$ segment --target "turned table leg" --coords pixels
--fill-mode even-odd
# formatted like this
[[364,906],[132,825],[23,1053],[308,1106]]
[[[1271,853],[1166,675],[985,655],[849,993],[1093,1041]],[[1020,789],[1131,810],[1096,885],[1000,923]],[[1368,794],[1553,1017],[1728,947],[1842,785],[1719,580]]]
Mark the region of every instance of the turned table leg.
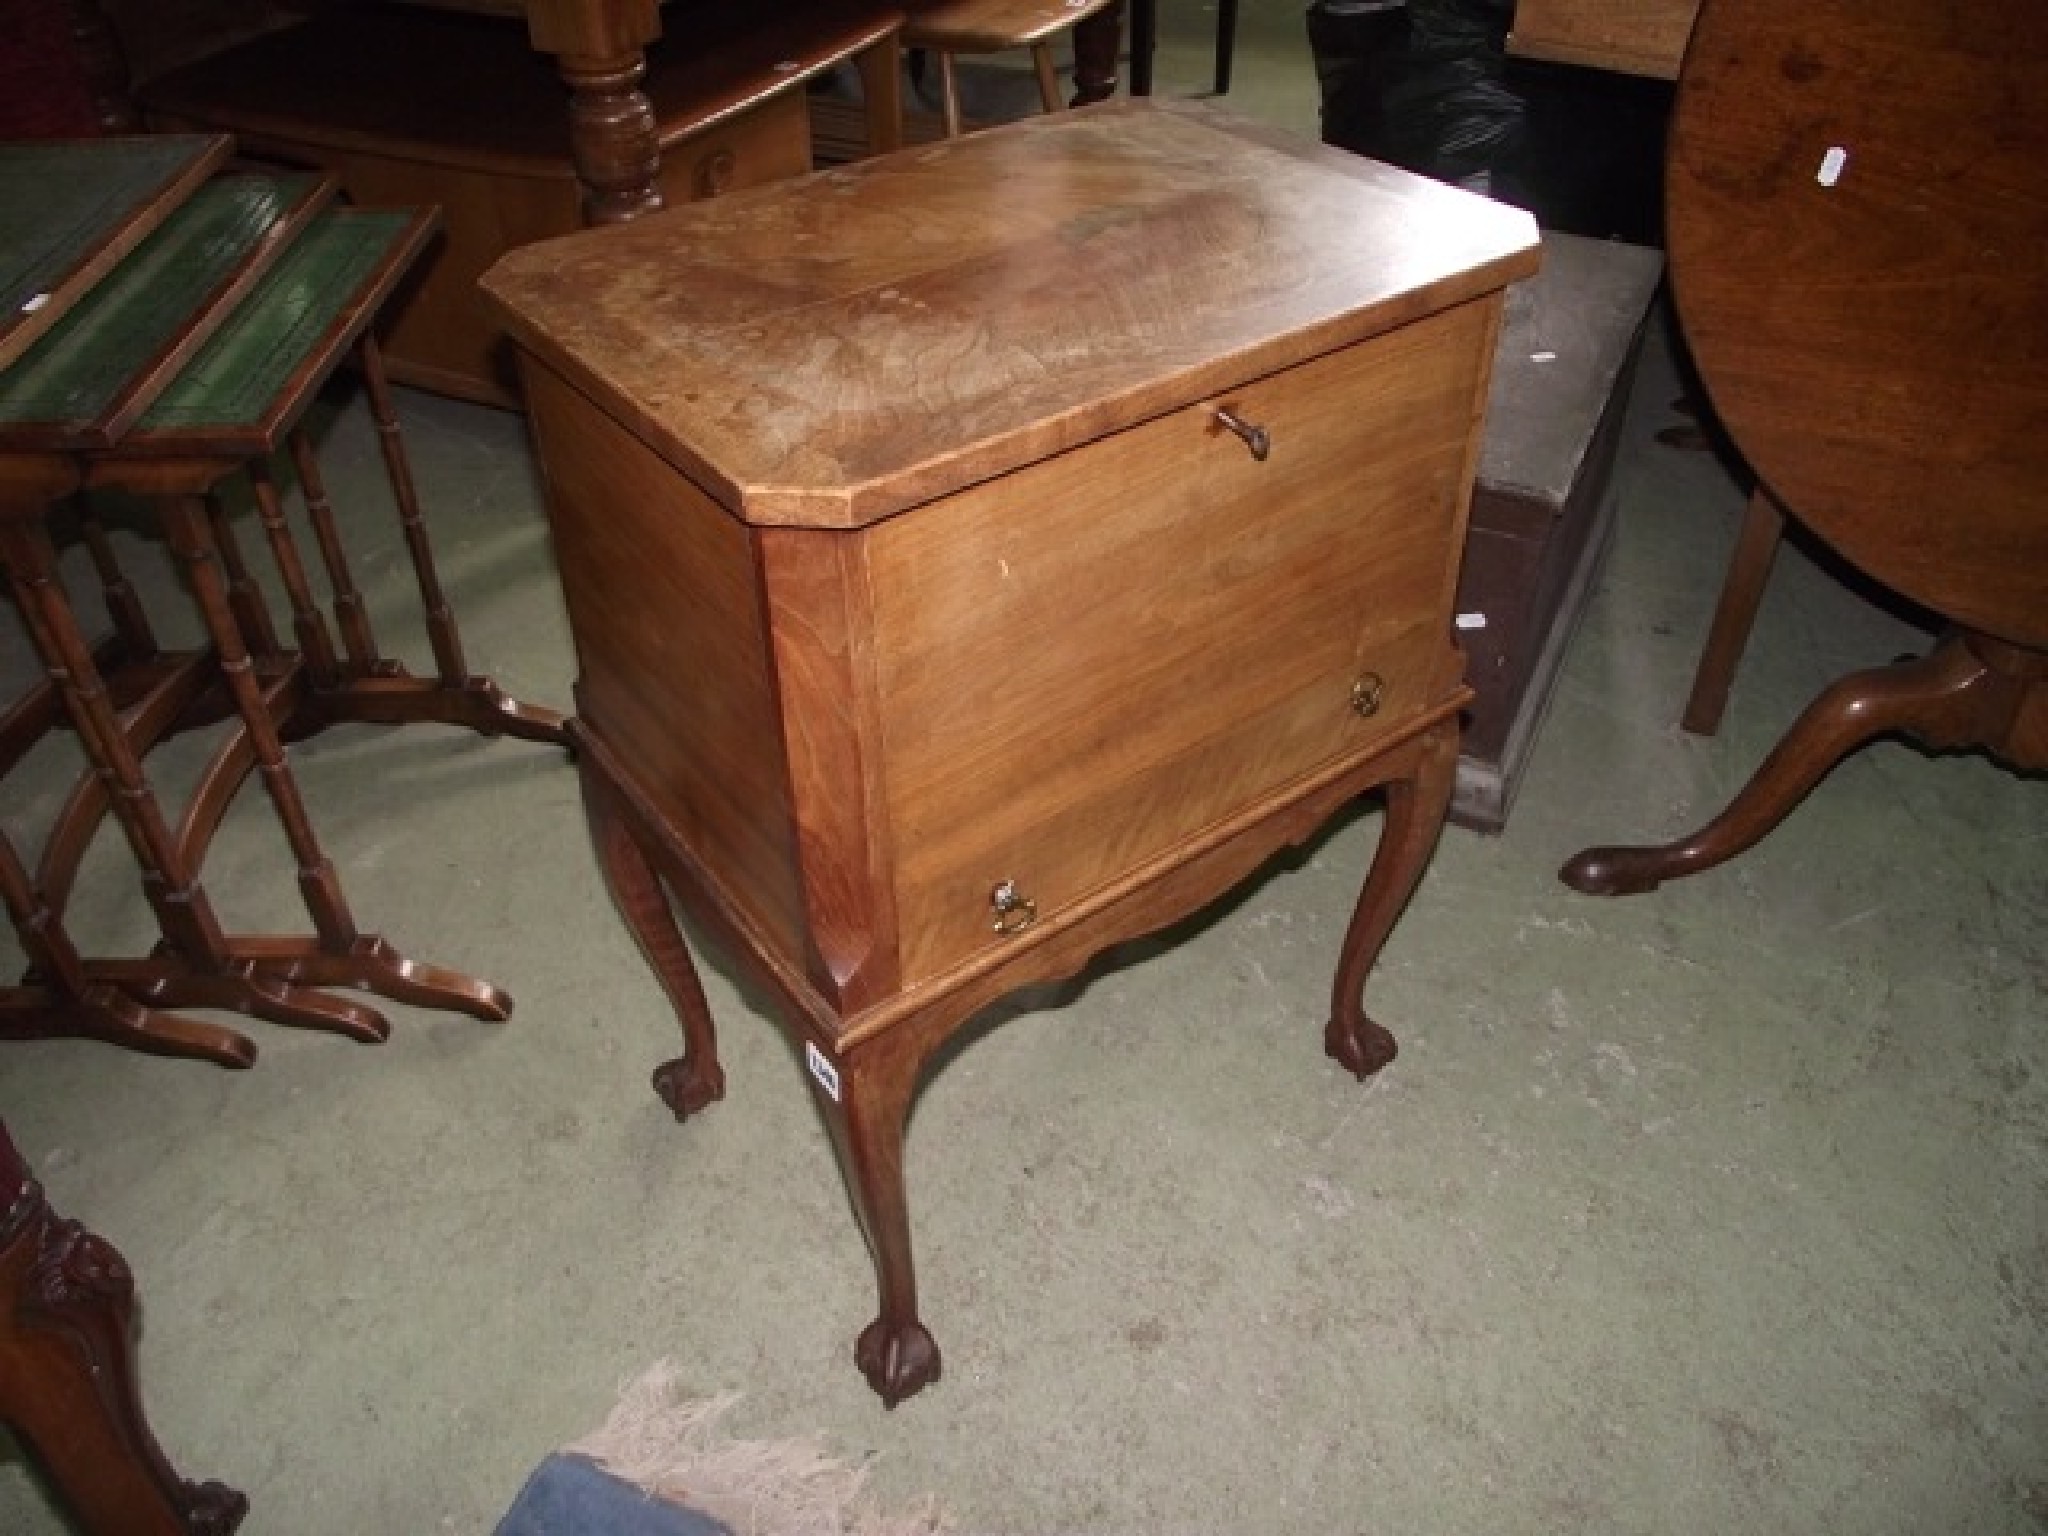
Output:
[[585,222],[595,225],[622,222],[659,210],[664,204],[657,186],[661,153],[653,108],[641,88],[646,71],[646,47],[662,34],[657,0],[526,0],[524,7],[530,40],[537,51],[552,55],[568,92],[571,157],[582,189]]
[[[1976,746],[2013,749],[2013,733],[2031,698],[2037,709],[2043,688],[2041,657],[1965,634],[1948,636],[1925,658],[1853,673],[1830,686],[1802,714],[1731,803],[1703,828],[1680,840],[1658,846],[1602,846],[1583,851],[1564,865],[1559,878],[1578,891],[1595,895],[1643,894],[1664,882],[1705,871],[1746,851],[1774,829],[1843,758],[1882,734],[1902,733],[1937,751]],[[2022,746],[2020,766],[2039,766],[2023,760],[2033,750]]]
[[113,1247],[78,1224],[56,1217],[0,1124],[0,1349],[0,1418],[19,1434],[88,1536],[225,1536],[239,1525],[248,1508],[245,1496],[216,1482],[197,1485],[178,1479],[155,1440],[140,1400],[134,1345],[134,1282],[127,1265]]
[[1435,726],[1421,742],[1417,761],[1411,772],[1388,783],[1381,837],[1345,935],[1332,994],[1332,1012],[1325,1031],[1325,1052],[1362,1081],[1395,1059],[1398,1047],[1392,1034],[1364,1014],[1363,987],[1393,926],[1410,899],[1440,835],[1454,787],[1459,739],[1455,721]]

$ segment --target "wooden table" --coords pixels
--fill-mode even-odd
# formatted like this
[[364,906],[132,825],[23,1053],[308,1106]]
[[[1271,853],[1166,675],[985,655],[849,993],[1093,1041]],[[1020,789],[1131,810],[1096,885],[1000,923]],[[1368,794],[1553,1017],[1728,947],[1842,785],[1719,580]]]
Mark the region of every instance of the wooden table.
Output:
[[[222,158],[225,141],[116,140],[0,147],[0,185],[23,197],[13,211],[46,207],[37,187],[71,180],[120,188],[51,243],[28,216],[10,221],[9,286],[74,273],[82,263],[60,250],[100,251],[137,222],[155,229],[92,285],[58,283],[69,306],[0,376],[0,566],[47,676],[0,715],[0,775],[13,768],[50,729],[71,728],[88,765],[55,815],[34,866],[0,836],[0,891],[31,964],[20,985],[0,990],[0,1036],[80,1035],[243,1067],[256,1051],[242,1033],[174,1013],[179,1007],[220,1008],[378,1041],[390,1028],[378,1010],[324,989],[352,987],[413,1004],[504,1018],[511,1000],[489,983],[414,961],[356,924],[287,760],[283,741],[339,721],[437,721],[561,743],[561,717],[515,703],[466,668],[453,614],[441,589],[370,322],[434,231],[430,212],[332,208],[332,185],[310,175],[230,176],[200,183],[186,167]],[[298,420],[318,388],[351,353],[361,366],[434,653],[435,675],[417,678],[379,648],[349,569],[339,523]],[[148,499],[202,617],[207,645],[166,652],[86,503],[78,518],[102,585],[113,633],[93,645],[59,572],[50,514],[83,493],[106,488]],[[237,789],[255,773],[291,846],[312,934],[234,934],[224,928],[199,874],[207,847]],[[164,942],[144,957],[87,957],[66,933],[64,910],[93,831],[111,814],[126,838]],[[266,542],[289,600],[295,648],[286,649],[213,491],[237,473],[250,476]],[[215,749],[183,814],[174,816],[148,776],[146,756],[167,735],[226,716],[234,723]],[[270,463],[290,448],[333,614],[319,604]]]
[[1987,0],[1822,0],[1790,8],[1764,0],[1706,0],[1682,76],[1669,165],[1669,261],[1680,318],[1717,415],[1758,476],[1762,490],[1862,571],[1946,620],[1952,628],[1927,657],[1842,678],[1809,707],[1727,809],[1697,833],[1662,846],[1592,848],[1567,864],[1563,878],[1582,891],[1640,892],[1735,857],[1773,829],[1841,758],[1877,736],[1900,732],[1937,751],[1983,747],[2023,772],[2048,767],[2048,277],[2048,105],[2033,76],[2048,42],[2048,10]]
[[723,1094],[711,1021],[663,884],[764,978],[800,1045],[876,1264],[881,1313],[859,1338],[857,1363],[888,1404],[937,1377],[940,1354],[918,1314],[902,1163],[905,1113],[931,1054],[984,1004],[1196,910],[1371,787],[1387,789],[1386,826],[1339,960],[1325,1049],[1361,1077],[1392,1059],[1394,1039],[1361,1011],[1360,986],[1433,848],[1451,789],[1464,689],[1450,609],[1504,284],[1535,268],[1535,227],[1519,211],[1192,107],[1121,103],[1026,123],[510,254],[484,283],[520,348],[580,670],[574,735],[594,833],[616,899],[681,1016],[687,1052],[655,1077],[679,1117]]

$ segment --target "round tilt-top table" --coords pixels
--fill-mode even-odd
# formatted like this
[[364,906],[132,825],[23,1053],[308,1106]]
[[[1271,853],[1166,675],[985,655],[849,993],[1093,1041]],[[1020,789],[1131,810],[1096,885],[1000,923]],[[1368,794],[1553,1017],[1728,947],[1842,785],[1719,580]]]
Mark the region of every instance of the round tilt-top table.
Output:
[[1664,846],[1587,849],[1564,866],[1565,882],[1593,894],[1632,894],[1727,861],[1761,839],[1846,755],[1879,735],[1902,734],[1933,750],[1983,748],[2020,771],[2048,769],[2048,98],[2036,75],[2048,48],[2048,6],[1989,0],[1706,0],[1683,68],[1667,169],[1668,260],[1679,318],[1716,413],[1769,496],[1862,571],[1943,618],[1952,627],[1925,657],[1845,676],[1810,705],[1727,809],[1695,834]]

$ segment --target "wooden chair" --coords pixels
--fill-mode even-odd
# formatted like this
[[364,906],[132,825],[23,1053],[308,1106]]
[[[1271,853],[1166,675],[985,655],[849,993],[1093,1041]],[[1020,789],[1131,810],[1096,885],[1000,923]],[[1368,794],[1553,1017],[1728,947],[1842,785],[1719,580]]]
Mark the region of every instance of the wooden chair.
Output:
[[955,62],[958,55],[978,55],[1029,49],[1032,56],[1044,111],[1057,112],[1064,108],[1052,53],[1052,40],[1120,0],[941,0],[931,5],[912,2],[902,36],[903,47],[937,57],[940,71],[942,115],[948,138],[962,133],[962,115]]

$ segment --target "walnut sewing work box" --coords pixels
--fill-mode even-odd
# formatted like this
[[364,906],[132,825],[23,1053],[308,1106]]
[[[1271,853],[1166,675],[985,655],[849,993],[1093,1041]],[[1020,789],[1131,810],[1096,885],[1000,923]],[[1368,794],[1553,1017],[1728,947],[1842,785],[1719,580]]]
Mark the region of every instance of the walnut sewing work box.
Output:
[[876,1266],[881,1305],[855,1356],[890,1404],[938,1376],[939,1351],[918,1315],[903,1170],[903,1124],[922,1067],[971,1014],[1017,987],[1073,973],[1100,950],[1188,915],[1370,788],[1386,788],[1387,821],[1339,957],[1325,1049],[1361,1077],[1392,1059],[1394,1040],[1361,1010],[1363,980],[1429,857],[1451,792],[1464,688],[1451,606],[1505,286],[1538,266],[1536,229],[1525,213],[1190,105],[1127,102],[1041,119],[511,253],[483,283],[519,347],[579,665],[577,747],[594,836],[616,900],[681,1016],[686,1049],[655,1081],[679,1115],[723,1093],[710,1018],[663,889],[764,979],[798,1040]]

